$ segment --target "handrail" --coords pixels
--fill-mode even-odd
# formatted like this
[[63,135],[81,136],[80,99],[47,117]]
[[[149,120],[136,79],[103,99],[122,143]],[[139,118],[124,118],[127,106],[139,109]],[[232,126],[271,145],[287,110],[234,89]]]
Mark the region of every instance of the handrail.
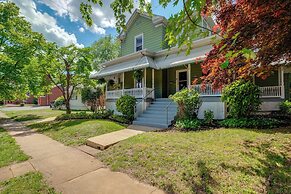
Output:
[[[136,113],[137,107],[136,109],[137,105],[138,105],[144,101],[145,100],[146,100],[149,95],[153,93],[154,90],[155,92],[155,88],[151,88],[152,90],[142,98],[140,102],[136,103],[134,107],[134,112],[135,116],[134,116],[136,119]],[[146,87],[145,89],[147,89]]]
[[168,112],[169,106],[175,101],[171,101],[171,102],[167,104],[164,110],[166,110],[166,123],[168,126]]

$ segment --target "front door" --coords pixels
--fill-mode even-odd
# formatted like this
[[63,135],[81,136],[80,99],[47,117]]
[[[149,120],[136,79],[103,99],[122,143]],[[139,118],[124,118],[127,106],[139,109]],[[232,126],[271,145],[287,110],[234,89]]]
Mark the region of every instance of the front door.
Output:
[[177,70],[176,75],[176,91],[179,91],[185,88],[187,88],[188,84],[188,80],[187,69],[183,70]]

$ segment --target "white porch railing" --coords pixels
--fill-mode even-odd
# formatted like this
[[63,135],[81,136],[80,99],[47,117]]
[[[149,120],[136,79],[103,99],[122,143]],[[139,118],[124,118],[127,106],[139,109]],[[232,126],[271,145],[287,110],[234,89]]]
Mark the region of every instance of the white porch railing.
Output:
[[143,98],[149,94],[151,94],[147,97],[152,98],[154,98],[154,93],[150,91],[154,90],[151,88],[133,88],[131,89],[116,90],[110,91],[106,91],[106,99],[117,99],[121,97],[123,95],[127,95],[134,96],[136,98]]
[[267,86],[265,87],[259,87],[259,88],[261,92],[261,97],[282,97],[282,86]]
[[201,96],[221,96],[221,90],[216,90],[218,89],[214,90],[211,85],[212,84],[208,84],[204,85],[204,88],[203,85],[199,84],[197,85],[191,85],[191,88],[195,90],[200,93]]

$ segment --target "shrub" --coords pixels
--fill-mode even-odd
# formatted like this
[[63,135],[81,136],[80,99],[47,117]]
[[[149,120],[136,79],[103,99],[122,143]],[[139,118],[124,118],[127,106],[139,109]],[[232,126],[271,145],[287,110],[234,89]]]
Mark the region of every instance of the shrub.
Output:
[[135,97],[127,95],[123,95],[125,96],[122,96],[117,100],[116,105],[117,111],[118,111],[129,120],[133,120],[134,118],[134,112],[136,101]]
[[121,115],[115,115],[115,114],[111,116],[110,119],[110,120],[120,123],[126,124],[130,124],[132,122],[125,117]]
[[201,127],[202,123],[200,120],[196,119],[180,119],[182,120],[177,120],[176,125],[175,123],[175,127],[176,127],[182,130],[197,130]]
[[20,107],[23,107],[24,105],[24,103],[20,103]]
[[223,89],[222,99],[227,105],[229,109],[229,116],[235,118],[244,118],[250,116],[251,113],[256,111],[258,110],[261,103],[260,96],[260,92],[259,87],[254,84],[253,82],[249,81],[238,80],[227,86]]
[[282,122],[276,119],[270,118],[229,118],[219,122],[219,125],[223,127],[230,128],[253,128],[262,129],[273,128],[278,127],[283,124]]
[[60,109],[61,107],[62,106],[63,106],[65,102],[64,97],[60,96],[62,97],[58,97],[55,101],[53,105],[54,108]]
[[280,110],[283,112],[281,113],[287,114],[291,114],[291,101],[286,100],[286,101],[281,102],[280,105]]
[[32,103],[35,105],[38,105],[38,99],[36,98],[34,98]]
[[104,109],[100,109],[96,111],[91,115],[92,120],[93,119],[108,119],[112,114],[113,116],[113,111],[111,110]]
[[198,111],[201,105],[201,101],[199,97],[199,93],[197,91],[188,89],[186,88],[187,89],[183,89],[175,94],[170,96],[170,98],[178,104],[179,109],[178,114],[179,118],[184,119],[193,119],[197,118]]
[[213,123],[214,118],[214,114],[212,110],[205,110],[204,113],[204,120],[205,124],[212,125]]
[[94,113],[86,113],[85,111],[74,113],[68,114],[64,114],[57,116],[56,120],[63,120],[80,119],[106,119],[110,117],[113,113],[113,111],[104,109],[100,110],[99,110]]
[[83,88],[81,91],[81,98],[82,102],[91,107],[91,111],[94,112],[97,110],[98,102],[98,100],[102,94],[103,93],[101,88],[99,87],[95,88],[97,89],[89,88]]

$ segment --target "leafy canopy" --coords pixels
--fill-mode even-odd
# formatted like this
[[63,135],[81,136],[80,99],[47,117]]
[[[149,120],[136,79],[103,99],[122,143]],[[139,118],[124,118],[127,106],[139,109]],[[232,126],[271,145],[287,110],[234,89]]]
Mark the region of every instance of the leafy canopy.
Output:
[[100,68],[100,64],[118,57],[120,53],[120,42],[112,37],[113,36],[106,36],[104,37],[99,39],[99,40],[92,44],[90,53],[91,53],[93,60],[93,66],[94,70],[98,71]]
[[90,72],[92,71],[91,64],[92,59],[90,53],[90,48],[78,48],[74,45],[63,47],[58,48],[55,44],[47,44],[45,52],[40,60],[38,69],[39,67],[46,76],[49,82],[55,86],[61,91],[64,98],[66,109],[69,115],[71,111],[70,106],[70,100],[75,90],[83,86],[94,86],[94,81],[89,79]]
[[35,58],[37,54],[45,40],[41,34],[32,31],[31,26],[24,18],[20,16],[19,8],[13,3],[9,2],[0,2],[0,100],[7,99],[12,99],[23,98],[27,92],[38,93],[39,89],[31,84],[36,77],[37,76],[31,76],[31,71],[35,68],[30,68],[31,64],[35,64]]

